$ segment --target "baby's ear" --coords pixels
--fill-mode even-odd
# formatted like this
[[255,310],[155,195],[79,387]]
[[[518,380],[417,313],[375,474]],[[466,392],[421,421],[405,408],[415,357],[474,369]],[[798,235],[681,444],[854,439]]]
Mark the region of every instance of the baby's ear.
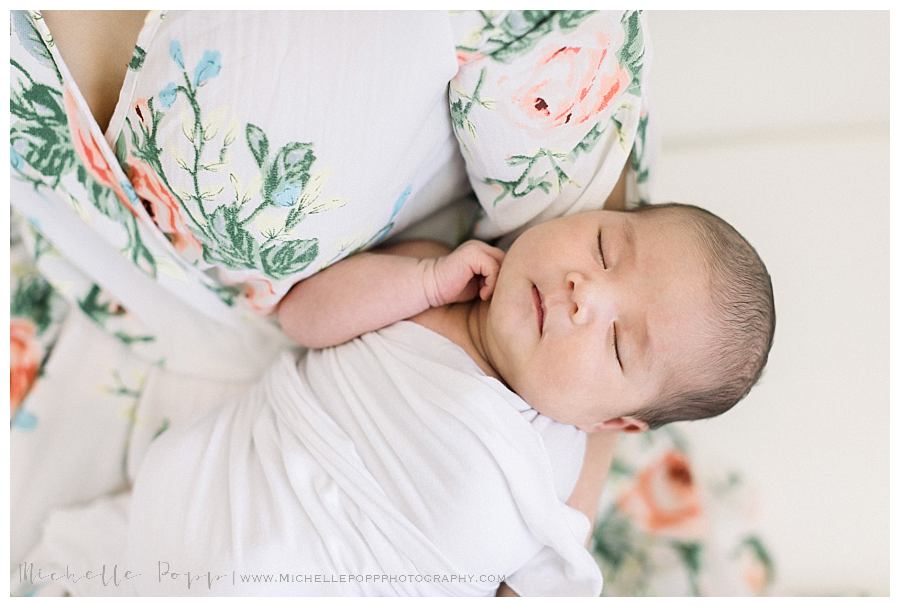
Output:
[[643,432],[649,429],[648,424],[636,418],[628,416],[614,418],[598,423],[593,426],[591,432],[606,431],[610,431],[614,432],[618,431],[632,433],[636,433]]

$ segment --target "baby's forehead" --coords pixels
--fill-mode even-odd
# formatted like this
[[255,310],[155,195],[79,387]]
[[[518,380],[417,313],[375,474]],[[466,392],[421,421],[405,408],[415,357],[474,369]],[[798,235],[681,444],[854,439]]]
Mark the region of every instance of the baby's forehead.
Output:
[[637,211],[625,212],[626,219],[630,221],[652,225],[654,229],[671,237],[680,236],[701,240],[702,231],[702,224],[699,223],[692,210],[679,207],[667,207],[655,208],[651,206]]
[[650,212],[639,213],[635,215],[641,221],[646,221],[662,244],[676,247],[678,252],[691,257],[696,263],[693,269],[695,273],[706,273],[710,271],[715,249],[711,234],[704,228],[703,224],[695,220],[689,211],[678,208],[664,208]]
[[715,364],[715,353],[721,345],[722,338],[719,321],[721,313],[717,306],[708,281],[704,278],[687,282],[684,289],[669,286],[656,302],[655,309],[649,312],[653,314],[650,339],[656,342],[657,347],[650,347],[648,352],[649,366],[657,370],[656,375],[666,382],[673,382],[692,385],[706,376],[705,371]]
[[660,353],[654,362],[655,374],[655,380],[652,384],[650,400],[654,400],[680,393],[698,390],[709,386],[712,379],[711,369],[716,365],[714,350],[706,341],[696,338],[692,344],[689,340],[685,340],[686,349],[678,353]]

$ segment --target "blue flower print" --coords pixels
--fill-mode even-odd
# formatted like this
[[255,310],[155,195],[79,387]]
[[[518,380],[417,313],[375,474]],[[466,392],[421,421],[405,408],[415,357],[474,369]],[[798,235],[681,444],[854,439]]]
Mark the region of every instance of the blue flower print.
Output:
[[178,40],[171,40],[170,47],[169,51],[172,58],[181,69],[185,69],[182,52],[181,46]]
[[395,202],[392,209],[391,215],[389,220],[393,220],[402,208],[409,197],[411,193],[411,185],[407,185]]
[[10,146],[10,161],[13,168],[18,169],[22,166],[23,161],[22,157],[18,154],[13,146]]
[[141,204],[132,185],[129,181],[121,181],[120,184],[130,201],[133,205],[137,205]]
[[33,430],[37,425],[37,419],[34,415],[22,408],[20,408],[15,414],[11,421],[11,427],[23,430]]
[[411,193],[411,186],[407,185],[395,202],[393,206],[392,211],[387,224],[375,235],[369,241],[365,246],[370,248],[383,241],[388,235],[394,227],[396,217],[407,201]]
[[164,109],[171,107],[175,100],[177,92],[177,88],[174,83],[170,82],[159,94],[160,103]]
[[220,60],[221,54],[219,51],[211,51],[207,50],[196,67],[194,77],[194,87],[202,86],[207,81],[218,74],[221,68]]
[[287,183],[274,194],[273,201],[275,205],[283,207],[289,207],[293,206],[297,199],[301,188],[295,184]]

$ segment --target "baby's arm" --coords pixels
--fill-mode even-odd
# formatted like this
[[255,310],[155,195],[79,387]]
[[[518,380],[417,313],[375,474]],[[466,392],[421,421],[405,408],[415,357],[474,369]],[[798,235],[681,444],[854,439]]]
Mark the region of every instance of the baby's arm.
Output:
[[[277,311],[280,324],[287,335],[301,345],[312,348],[322,348],[340,344],[363,334],[416,315],[430,308],[471,299],[478,294],[486,300],[492,292],[504,252],[481,242],[472,240],[464,243],[448,254],[444,246],[431,241],[405,242],[378,250],[358,254],[339,262],[296,284],[281,301]],[[477,276],[485,276],[484,285],[479,287]]]
[[580,475],[572,492],[566,503],[570,506],[584,513],[589,519],[591,529],[585,539],[585,544],[589,545],[600,499],[611,465],[616,444],[621,433],[617,431],[599,431],[586,434],[586,447]]

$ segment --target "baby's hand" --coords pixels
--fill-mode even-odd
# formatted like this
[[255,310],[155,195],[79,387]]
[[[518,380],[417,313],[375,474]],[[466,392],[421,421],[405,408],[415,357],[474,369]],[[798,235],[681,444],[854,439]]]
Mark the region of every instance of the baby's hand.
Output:
[[425,269],[423,277],[426,296],[430,306],[434,307],[471,300],[478,294],[483,301],[489,299],[493,291],[501,263],[506,252],[477,240],[470,240],[463,243],[450,253],[442,257],[422,260],[425,265]]

